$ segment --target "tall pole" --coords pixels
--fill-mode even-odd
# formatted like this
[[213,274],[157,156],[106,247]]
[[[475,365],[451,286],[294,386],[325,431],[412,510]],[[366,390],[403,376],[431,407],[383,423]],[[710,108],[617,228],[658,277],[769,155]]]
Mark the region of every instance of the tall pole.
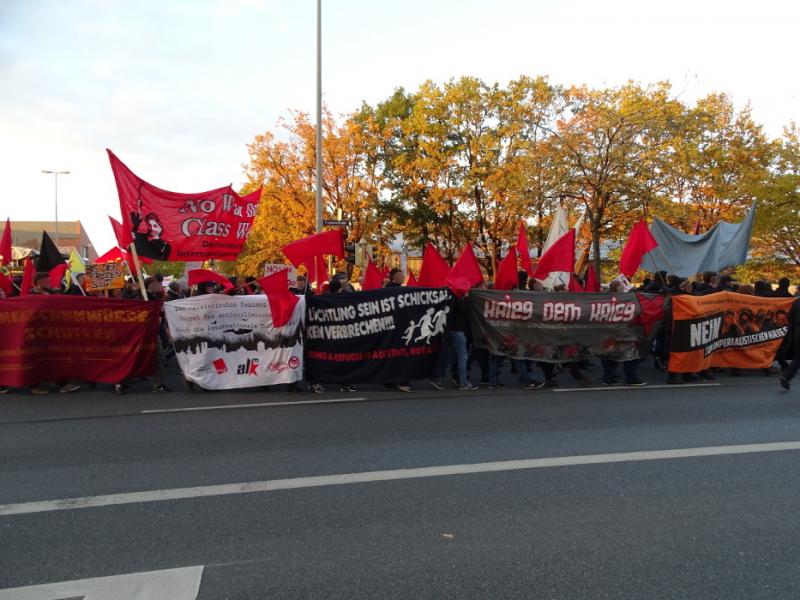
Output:
[[322,88],[321,65],[321,0],[317,0],[317,19],[316,48],[317,52],[316,59],[317,64],[316,81],[316,181],[315,185],[316,189],[316,231],[321,233],[323,226],[322,191]]
[[58,172],[54,172],[54,190],[55,228],[55,242],[57,249],[59,245],[58,217],[58,204],[57,200],[58,184]]
[[42,174],[50,174],[54,175],[54,185],[55,231],[55,243],[57,247],[59,246],[58,215],[58,175],[63,175],[70,174],[70,171],[66,170],[59,171],[47,170],[42,170]]

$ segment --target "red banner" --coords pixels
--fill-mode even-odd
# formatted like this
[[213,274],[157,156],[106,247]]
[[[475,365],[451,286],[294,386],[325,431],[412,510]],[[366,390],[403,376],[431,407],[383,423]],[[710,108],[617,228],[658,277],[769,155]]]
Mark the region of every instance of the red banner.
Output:
[[261,193],[260,189],[245,196],[239,196],[230,185],[201,193],[185,194],[166,191],[148,183],[137,176],[111,152],[107,150],[118,190],[124,231],[132,232],[138,254],[156,260],[179,261],[197,261],[209,259],[235,260],[241,252],[255,216]]
[[0,300],[0,385],[16,387],[73,379],[96,382],[115,383],[130,377],[145,376],[154,373],[160,303],[142,301],[59,295],[49,296],[29,295]]

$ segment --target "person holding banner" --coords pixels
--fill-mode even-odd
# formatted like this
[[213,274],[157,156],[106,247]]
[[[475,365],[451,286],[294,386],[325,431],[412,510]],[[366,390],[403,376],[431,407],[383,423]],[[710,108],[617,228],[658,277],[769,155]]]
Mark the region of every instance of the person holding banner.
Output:
[[789,329],[786,338],[791,341],[786,342],[793,353],[792,361],[788,365],[783,371],[780,378],[780,384],[783,389],[789,390],[791,381],[800,369],[800,299],[794,301],[788,315]]

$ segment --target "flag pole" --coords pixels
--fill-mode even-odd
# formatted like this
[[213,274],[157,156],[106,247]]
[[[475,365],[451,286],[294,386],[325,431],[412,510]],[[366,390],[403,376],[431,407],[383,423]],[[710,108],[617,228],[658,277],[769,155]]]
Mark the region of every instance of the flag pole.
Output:
[[135,247],[135,242],[132,242],[129,247],[134,259],[134,264],[136,271],[141,293],[144,300],[148,300],[147,294],[145,289],[144,282],[142,275],[142,271],[141,264],[139,260],[138,254]]
[[671,270],[671,272],[667,274],[677,275],[676,270],[674,266],[668,258],[666,254],[663,250],[660,245],[657,247],[662,256]]
[[321,57],[321,0],[317,0],[316,6],[317,10],[316,29],[316,118],[315,161],[315,189],[316,211],[316,233],[322,232],[323,226],[322,185],[322,74]]

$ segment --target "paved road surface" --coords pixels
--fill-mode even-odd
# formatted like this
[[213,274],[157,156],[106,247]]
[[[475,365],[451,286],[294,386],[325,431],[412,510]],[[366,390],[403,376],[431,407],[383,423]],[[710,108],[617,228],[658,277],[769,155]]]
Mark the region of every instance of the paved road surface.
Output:
[[[370,390],[353,395],[269,392],[150,395],[145,386],[122,398],[101,389],[68,396],[11,395],[0,398],[0,586],[0,598],[131,598],[137,588],[148,598],[632,598],[800,598],[800,392],[780,392],[775,378],[753,377],[721,378],[716,386],[530,392],[514,389],[470,393],[421,391],[412,395]],[[148,413],[157,410],[355,398],[355,402]],[[83,497],[89,508],[52,501]],[[687,448],[680,458],[658,451]]]

